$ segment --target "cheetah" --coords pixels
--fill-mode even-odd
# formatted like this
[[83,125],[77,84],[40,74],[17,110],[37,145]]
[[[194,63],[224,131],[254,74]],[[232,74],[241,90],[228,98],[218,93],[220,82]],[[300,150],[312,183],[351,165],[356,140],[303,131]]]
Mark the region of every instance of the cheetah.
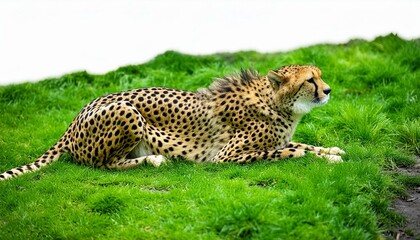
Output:
[[292,137],[300,119],[313,108],[328,103],[331,89],[321,78],[321,69],[311,65],[289,65],[270,71],[264,77],[254,70],[242,70],[236,74],[217,79],[207,88],[192,92],[160,87],[143,88],[106,95],[93,100],[83,108],[60,139],[40,157],[35,162],[3,172],[0,176],[0,181],[37,170],[58,159],[62,155],[69,152],[74,162],[104,169],[129,169],[144,163],[152,164],[157,167],[163,163],[167,157],[181,158],[198,162],[206,162],[221,163],[225,162],[246,163],[264,160],[279,160],[300,157],[308,153],[326,158],[331,162],[341,162],[344,151],[336,147],[326,148],[292,142]]

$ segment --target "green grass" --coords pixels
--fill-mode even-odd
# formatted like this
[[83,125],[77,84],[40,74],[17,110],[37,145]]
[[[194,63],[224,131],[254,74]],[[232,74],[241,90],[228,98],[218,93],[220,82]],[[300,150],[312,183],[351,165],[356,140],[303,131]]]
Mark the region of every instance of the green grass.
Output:
[[404,194],[404,186],[419,186],[418,178],[410,178],[396,174],[388,174],[386,170],[399,166],[408,166],[414,164],[414,155],[419,155],[420,131],[420,40],[406,41],[393,34],[370,41],[354,40],[342,45],[318,45],[283,53],[238,52],[199,56],[192,56],[170,51],[145,64],[122,67],[104,75],[93,75],[81,72],[39,82],[0,87],[0,171],[31,162],[51,146],[60,137],[82,106],[98,96],[117,91],[150,86],[162,86],[190,90],[208,86],[213,79],[251,66],[264,74],[269,70],[288,64],[315,64],[323,70],[323,79],[333,88],[331,101],[324,107],[316,109],[304,117],[295,134],[295,141],[324,146],[337,146],[347,151],[342,164],[331,164],[312,156],[282,162],[263,162],[247,165],[223,164],[195,164],[177,160],[157,169],[146,165],[130,171],[106,171],[73,164],[68,156],[40,171],[0,183],[0,239],[248,239],[376,239],[397,224],[404,222],[403,217],[388,208],[395,197]]

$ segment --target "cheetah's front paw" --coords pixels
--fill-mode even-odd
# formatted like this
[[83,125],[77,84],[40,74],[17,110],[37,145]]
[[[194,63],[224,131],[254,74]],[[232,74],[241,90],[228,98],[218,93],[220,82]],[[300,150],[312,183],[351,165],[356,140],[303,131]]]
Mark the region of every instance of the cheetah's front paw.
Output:
[[328,159],[326,160],[330,163],[340,163],[344,161],[342,160],[341,156],[337,155],[330,155],[326,154],[326,155],[321,156],[326,159]]
[[337,147],[332,147],[330,148],[322,148],[320,152],[324,154],[331,155],[341,155],[345,154],[345,151]]

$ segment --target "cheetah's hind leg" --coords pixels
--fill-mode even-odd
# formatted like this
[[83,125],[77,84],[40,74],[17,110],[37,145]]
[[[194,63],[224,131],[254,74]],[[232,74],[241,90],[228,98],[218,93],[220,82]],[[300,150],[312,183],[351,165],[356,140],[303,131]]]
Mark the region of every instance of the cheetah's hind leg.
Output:
[[109,169],[113,169],[122,170],[133,168],[145,163],[151,164],[152,165],[156,167],[158,167],[162,164],[166,162],[165,158],[161,155],[147,155],[149,156],[144,156],[132,159],[127,159],[116,161],[111,162],[113,163],[109,163],[105,166]]
[[127,169],[136,167],[144,163],[149,163],[155,166],[159,166],[164,162],[164,158],[159,155],[154,155],[144,140],[146,120],[136,108],[129,102],[124,101],[109,104],[98,109],[92,109],[93,113],[79,123],[82,127],[74,126],[78,133],[78,137],[74,139],[73,150],[76,158],[79,162],[89,164],[97,167],[111,169]]

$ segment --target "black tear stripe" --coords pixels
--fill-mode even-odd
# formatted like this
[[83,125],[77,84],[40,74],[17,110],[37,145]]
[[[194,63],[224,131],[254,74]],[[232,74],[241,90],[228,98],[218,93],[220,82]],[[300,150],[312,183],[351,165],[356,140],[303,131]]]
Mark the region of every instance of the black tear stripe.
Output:
[[300,91],[304,84],[303,82],[295,93],[294,96],[296,96]]
[[[308,82],[314,85],[315,89],[314,99],[318,98],[319,96],[318,91],[318,87],[314,80],[313,79],[309,79],[311,80],[308,80]],[[302,83],[298,89],[295,93],[294,96],[296,96],[298,94],[305,83],[306,82]]]
[[312,84],[313,84],[315,88],[315,92],[314,97],[316,100],[319,96],[318,91],[318,87],[314,80],[313,79],[312,77],[311,79],[307,81]]
[[318,87],[316,83],[315,82],[313,83],[315,87],[315,92],[314,97],[316,100],[319,96],[318,91]]

